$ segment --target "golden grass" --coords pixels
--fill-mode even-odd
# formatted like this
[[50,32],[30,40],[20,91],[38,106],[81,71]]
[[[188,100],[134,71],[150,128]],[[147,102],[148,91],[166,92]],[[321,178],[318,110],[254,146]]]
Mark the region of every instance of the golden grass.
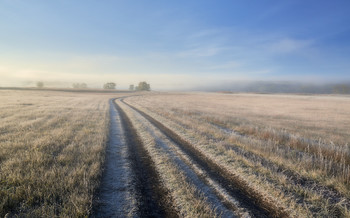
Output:
[[[156,169],[159,174],[161,179],[165,186],[169,191],[174,201],[169,203],[173,204],[180,213],[182,217],[215,217],[219,216],[215,213],[215,209],[210,206],[205,197],[189,179],[174,161],[173,156],[169,156],[169,153],[164,150],[157,142],[155,136],[150,133],[150,124],[143,118],[138,117],[134,111],[124,104],[119,101],[116,101],[126,113],[137,131],[147,151],[155,164]],[[161,138],[162,137],[158,131],[157,137]]]
[[331,141],[337,144],[342,145],[349,143],[350,139],[350,109],[350,96],[308,96],[286,95],[269,95],[247,94],[219,94],[209,93],[185,94],[152,95],[143,99],[164,110],[178,109],[194,113],[195,112],[217,117],[222,120],[231,122],[236,121],[242,123],[250,123],[260,127],[271,127],[275,129],[282,129],[294,134],[299,134],[305,137],[317,140],[321,138],[327,142]]
[[[292,216],[350,216],[345,202],[349,202],[350,194],[350,100],[349,96],[318,96],[188,93],[165,93],[132,97],[125,100],[153,117],[196,147],[199,151],[249,185],[250,189],[266,197],[266,201],[276,202],[277,206],[287,209]],[[45,217],[80,217],[89,215],[91,208],[94,191],[98,185],[104,160],[104,154],[108,131],[108,99],[127,94],[79,93],[44,91],[0,91],[0,218],[8,213],[20,216]],[[174,199],[174,204],[182,216],[188,217],[217,216],[215,209],[177,163],[171,153],[158,144],[157,138],[166,141],[170,149],[179,155],[175,148],[161,133],[154,130],[150,132],[151,125],[126,106],[120,103],[140,135],[154,163],[162,181]],[[324,197],[321,189],[310,186],[296,185],[289,171],[308,179],[327,188],[334,189],[344,197],[344,202],[339,196],[338,203],[334,204]]]
[[74,93],[39,91],[10,91],[0,90],[0,97],[0,217],[4,217],[7,213],[21,216],[44,217],[52,217],[56,216],[67,217],[74,217],[87,216],[91,209],[93,193],[98,185],[104,158],[104,151],[107,137],[109,116],[108,109],[108,100],[112,95],[87,93]]
[[[247,94],[228,95],[222,94],[168,94],[128,98],[127,101],[155,117],[161,122],[202,150],[206,154],[244,178],[249,178],[253,186],[262,193],[267,192],[267,196],[283,204],[292,211],[296,211],[296,215],[306,214],[320,216],[342,215],[349,216],[348,208],[343,204],[342,197],[338,198],[339,203],[335,204],[329,203],[327,198],[322,197],[323,190],[309,186],[295,185],[291,176],[275,170],[277,168],[293,171],[295,175],[299,174],[331,189],[335,188],[338,192],[343,194],[343,198],[348,198],[350,193],[349,180],[350,169],[348,160],[350,152],[348,143],[350,138],[348,130],[350,126],[350,98],[334,96],[251,95]],[[260,159],[267,161],[270,165],[260,161]],[[232,146],[240,149],[232,150]]]

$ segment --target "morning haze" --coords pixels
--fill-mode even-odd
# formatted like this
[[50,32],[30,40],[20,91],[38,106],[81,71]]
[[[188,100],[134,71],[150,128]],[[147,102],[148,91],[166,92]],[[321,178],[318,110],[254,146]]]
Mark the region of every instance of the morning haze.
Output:
[[36,1],[32,2],[3,0],[1,4],[0,15],[0,24],[2,31],[0,38],[1,53],[0,66],[1,86],[25,86],[40,80],[52,85],[64,86],[76,82],[84,82],[95,88],[101,87],[107,81],[114,80],[122,89],[140,80],[146,80],[153,84],[153,89],[166,90],[189,90],[230,81],[285,81],[313,83],[338,82],[349,82],[349,41],[347,25],[350,21],[347,13],[348,3],[344,1],[335,4],[324,1],[314,1],[308,2],[296,1],[253,3],[246,3],[242,1],[201,2],[197,1],[172,3],[153,2],[131,3],[120,1],[99,3],[94,1],[54,2]]
[[214,217],[350,217],[350,20],[348,0],[286,0],[282,1],[210,0],[177,1],[75,0],[46,1],[42,0],[0,0],[0,217]]

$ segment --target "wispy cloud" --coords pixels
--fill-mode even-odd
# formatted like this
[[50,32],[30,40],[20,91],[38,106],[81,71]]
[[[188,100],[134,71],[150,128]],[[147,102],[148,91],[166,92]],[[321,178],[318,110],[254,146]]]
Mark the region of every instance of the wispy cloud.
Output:
[[264,46],[269,50],[273,52],[280,53],[290,53],[302,50],[309,47],[313,44],[314,41],[312,40],[301,40],[289,38],[286,38],[282,39],[278,40],[280,41],[270,43],[267,45]]
[[215,56],[226,50],[228,50],[228,48],[223,46],[218,46],[212,45],[214,46],[199,46],[196,48],[194,48],[186,50],[181,51],[176,54],[177,57],[186,58],[206,57],[210,57]]
[[209,68],[212,70],[231,70],[236,68],[242,66],[242,63],[237,61],[229,61],[218,65],[214,65]]

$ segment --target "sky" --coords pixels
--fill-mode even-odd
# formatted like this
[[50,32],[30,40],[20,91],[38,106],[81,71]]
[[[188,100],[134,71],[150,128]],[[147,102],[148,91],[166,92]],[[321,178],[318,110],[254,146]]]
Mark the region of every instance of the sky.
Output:
[[101,87],[106,82],[116,82],[118,88],[125,88],[140,81],[147,81],[153,90],[182,89],[210,84],[234,81],[287,81],[310,82],[339,82],[350,81],[350,0],[286,0],[282,1],[274,0],[255,1],[239,0],[179,0],[175,1],[89,0],[0,0],[0,86],[32,86],[39,80],[48,85],[70,86],[71,83],[84,82],[90,87]]

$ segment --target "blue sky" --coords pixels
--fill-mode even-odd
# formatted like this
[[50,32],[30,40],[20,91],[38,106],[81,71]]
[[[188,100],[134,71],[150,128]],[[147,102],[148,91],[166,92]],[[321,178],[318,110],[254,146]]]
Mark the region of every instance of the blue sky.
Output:
[[301,0],[281,1],[273,0],[259,1],[204,1],[165,1],[59,0],[55,1],[35,0],[0,0],[0,86],[28,84],[32,81],[42,80],[48,83],[57,82],[68,84],[75,82],[85,82],[92,86],[97,87],[108,81],[115,81],[122,89],[141,80],[148,80],[154,89],[179,88],[186,88],[208,83],[217,83],[231,81],[259,80],[335,82],[342,81],[350,81],[350,1]]

